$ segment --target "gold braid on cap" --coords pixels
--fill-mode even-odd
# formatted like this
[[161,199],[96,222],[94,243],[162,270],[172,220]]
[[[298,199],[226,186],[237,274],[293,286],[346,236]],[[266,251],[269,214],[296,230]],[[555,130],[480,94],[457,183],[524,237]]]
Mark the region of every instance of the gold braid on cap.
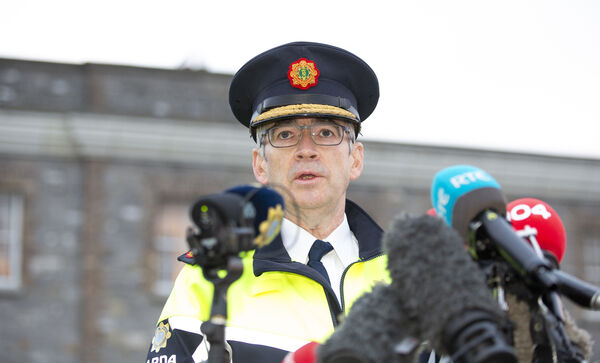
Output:
[[358,118],[351,112],[341,108],[333,106],[320,104],[296,104],[292,105],[289,105],[273,108],[262,113],[253,120],[252,121],[252,125],[262,121],[281,117],[308,114],[321,114],[333,116],[338,116],[351,119],[358,121]]

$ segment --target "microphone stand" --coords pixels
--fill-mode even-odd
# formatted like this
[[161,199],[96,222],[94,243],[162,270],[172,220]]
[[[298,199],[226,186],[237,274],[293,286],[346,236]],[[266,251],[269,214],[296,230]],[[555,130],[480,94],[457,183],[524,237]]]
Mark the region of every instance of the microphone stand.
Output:
[[583,357],[579,355],[568,337],[566,333],[564,322],[564,315],[562,311],[562,303],[558,295],[554,290],[546,293],[537,300],[537,304],[532,304],[530,308],[531,312],[530,329],[531,338],[534,346],[533,357],[533,363],[551,362],[560,363],[573,363],[584,362]]
[[243,250],[242,246],[254,232],[248,227],[231,227],[225,229],[225,235],[220,243],[217,238],[209,237],[204,238],[189,227],[187,234],[187,240],[193,253],[195,261],[201,267],[204,278],[214,285],[213,296],[209,320],[202,323],[200,329],[210,344],[207,363],[230,363],[229,353],[226,348],[225,331],[227,319],[227,292],[231,284],[241,277],[244,268],[242,260],[238,254]]
[[[537,302],[530,305],[531,316],[530,325],[530,333],[534,347],[533,358],[533,363],[551,362],[560,363],[573,363],[584,362],[584,358],[573,345],[567,335],[564,322],[565,320],[562,301],[558,293],[557,280],[555,276],[547,273],[545,269],[540,269],[535,275],[530,278],[531,290],[539,291]],[[545,258],[535,236],[537,231],[528,238],[534,250],[540,258]]]
[[[241,277],[244,269],[240,253],[250,251],[263,244],[267,235],[262,232],[258,226],[254,227],[257,211],[250,199],[254,197],[260,189],[254,188],[245,191],[243,186],[239,191],[208,195],[196,200],[190,210],[190,217],[196,226],[188,228],[187,238],[195,263],[201,267],[204,278],[213,284],[214,288],[210,314],[210,318],[201,325],[200,329],[210,346],[208,354],[208,363],[230,363],[229,353],[226,348],[225,332],[227,320],[227,292],[232,283]],[[280,220],[276,211],[274,215],[270,206],[266,222],[269,228],[277,227]],[[283,198],[280,203],[274,209],[283,217]],[[268,198],[281,198],[276,192],[272,191]],[[259,233],[254,233],[256,227]],[[256,242],[259,236],[261,242]]]
[[493,228],[497,236],[502,236],[506,225],[493,218],[486,218],[481,222],[471,224],[471,247],[470,252],[477,257],[480,266],[485,272],[488,279],[487,283],[493,290],[499,304],[505,311],[508,307],[504,298],[507,283],[509,288],[521,296],[528,303],[531,316],[530,323],[530,333],[534,347],[533,363],[576,363],[585,361],[575,348],[566,335],[562,302],[558,294],[558,278],[553,274],[549,263],[541,263],[543,256],[540,248],[535,248],[537,241],[533,240],[534,250],[540,259],[530,258],[520,264],[522,270],[518,271],[511,256],[521,255],[529,256],[528,247],[525,243],[521,244],[505,244],[513,249],[508,253],[501,248],[495,249],[488,249],[489,240],[477,238],[477,233],[482,224],[487,225],[487,231]]
[[[480,264],[488,277],[488,285],[493,288],[494,294],[504,311],[509,309],[504,298],[504,291],[506,291],[506,282],[515,283],[520,285],[519,289],[525,288],[530,314],[530,334],[534,348],[533,353],[532,363],[576,363],[585,362],[584,358],[579,354],[567,336],[564,323],[564,317],[561,299],[555,289],[548,289],[547,281],[527,278],[527,284],[524,284],[513,269],[505,263],[499,262],[488,265],[480,260]],[[523,296],[524,290],[519,293]]]
[[226,275],[220,278],[218,273],[221,269],[217,267],[203,269],[203,273],[206,279],[214,285],[213,299],[211,308],[210,319],[201,325],[201,332],[205,334],[210,345],[210,349],[208,355],[208,363],[230,363],[229,354],[226,349],[225,332],[225,328],[227,320],[227,293],[228,289],[233,282],[240,278],[243,272],[243,264],[241,258],[237,256],[229,256],[227,259]]

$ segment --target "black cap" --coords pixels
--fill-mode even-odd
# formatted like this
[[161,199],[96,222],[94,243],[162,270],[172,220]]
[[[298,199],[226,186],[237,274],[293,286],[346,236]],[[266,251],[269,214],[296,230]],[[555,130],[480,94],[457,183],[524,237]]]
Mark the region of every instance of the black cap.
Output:
[[295,42],[282,45],[260,54],[249,61],[234,75],[229,92],[229,102],[234,115],[244,126],[249,127],[252,136],[256,139],[255,130],[256,126],[266,122],[301,116],[336,118],[348,120],[355,124],[356,134],[360,131],[360,125],[375,109],[379,96],[378,78],[368,64],[355,55],[343,49],[325,44],[309,42]]

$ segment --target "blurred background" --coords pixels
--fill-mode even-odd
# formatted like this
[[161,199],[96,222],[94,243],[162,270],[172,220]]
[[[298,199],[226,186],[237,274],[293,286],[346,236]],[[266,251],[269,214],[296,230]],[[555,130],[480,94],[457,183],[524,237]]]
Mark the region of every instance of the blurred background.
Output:
[[[401,211],[421,213],[430,208],[429,188],[436,171],[454,164],[473,164],[489,172],[499,181],[509,201],[525,196],[544,200],[558,212],[566,227],[568,242],[562,270],[600,286],[600,148],[595,131],[600,120],[600,23],[600,4],[593,1],[409,1],[387,2],[336,1],[313,3],[270,1],[52,1],[0,1],[0,277],[0,349],[2,362],[38,361],[63,363],[144,362],[158,316],[181,265],[174,259],[188,248],[184,238],[189,205],[199,196],[251,181],[251,141],[246,129],[235,120],[228,106],[228,85],[235,71],[251,57],[276,45],[301,39],[334,44],[356,53],[373,67],[381,83],[379,107],[365,123],[361,138],[367,151],[364,174],[350,186],[349,198],[361,204],[384,228]],[[579,324],[600,341],[600,314],[566,303]]]

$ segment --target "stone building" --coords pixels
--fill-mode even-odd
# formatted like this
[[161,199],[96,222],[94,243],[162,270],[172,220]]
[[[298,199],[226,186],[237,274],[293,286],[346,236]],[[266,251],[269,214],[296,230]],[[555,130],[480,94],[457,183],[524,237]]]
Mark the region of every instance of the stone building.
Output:
[[[60,363],[143,362],[158,315],[180,266],[174,257],[186,250],[187,209],[197,197],[252,180],[250,149],[254,146],[243,127],[234,120],[227,103],[227,90],[231,76],[190,70],[167,70],[94,64],[76,65],[0,59],[0,320],[0,349],[3,362],[43,361]],[[364,206],[384,228],[401,211],[420,213],[430,208],[429,189],[434,174],[443,167],[456,164],[472,164],[485,169],[499,181],[509,200],[524,196],[540,198],[556,208],[567,229],[568,245],[562,269],[600,287],[600,160],[365,141],[366,167],[362,177],[351,185],[349,197]],[[567,303],[579,324],[600,340],[600,314]]]

